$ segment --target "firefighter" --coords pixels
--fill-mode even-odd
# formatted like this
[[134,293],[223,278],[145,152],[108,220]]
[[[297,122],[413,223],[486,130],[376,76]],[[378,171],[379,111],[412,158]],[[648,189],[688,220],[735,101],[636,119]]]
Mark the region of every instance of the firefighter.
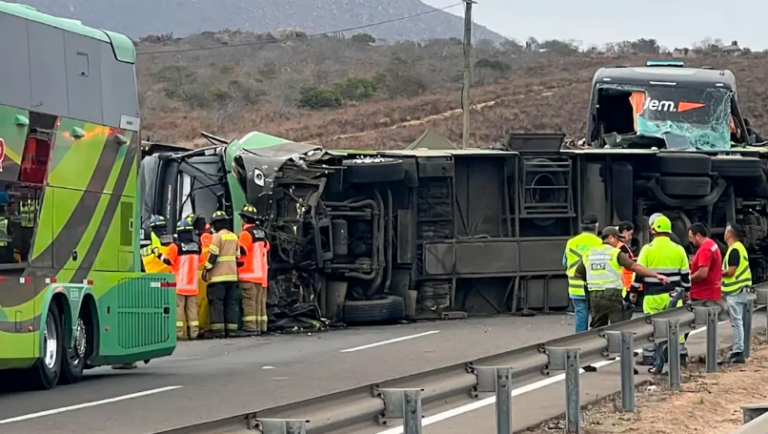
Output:
[[747,308],[748,293],[751,289],[752,281],[752,276],[749,264],[749,257],[746,249],[740,240],[743,236],[741,227],[735,224],[727,224],[724,239],[729,246],[722,266],[722,293],[728,305],[730,321],[733,332],[733,349],[727,362],[739,364],[745,363],[744,351],[745,345],[749,345],[744,339],[744,313]]
[[250,336],[260,335],[267,332],[267,317],[266,308],[268,277],[268,261],[267,254],[270,248],[265,231],[258,226],[259,219],[256,208],[251,205],[245,204],[240,214],[242,221],[242,231],[239,235],[241,257],[238,263],[238,278],[242,292],[243,324],[243,330]]
[[566,268],[566,272],[568,279],[569,294],[574,306],[575,324],[575,329],[576,333],[582,332],[588,330],[589,324],[589,310],[584,280],[575,274],[576,267],[581,263],[584,254],[589,250],[602,244],[602,240],[597,236],[598,222],[596,215],[592,214],[583,215],[581,227],[582,233],[568,240],[563,258],[563,264]]
[[171,269],[163,261],[159,259],[159,254],[166,254],[169,243],[165,242],[167,237],[165,237],[167,229],[167,224],[164,217],[155,215],[150,219],[151,239],[151,245],[141,250],[141,255],[146,273],[170,273]]
[[629,270],[640,275],[657,279],[665,284],[669,282],[668,278],[641,265],[636,263],[619,249],[620,239],[620,234],[617,227],[606,227],[602,233],[603,244],[589,250],[583,257],[582,262],[578,264],[575,270],[576,277],[586,278],[589,295],[589,299],[592,318],[591,328],[601,327],[616,323],[624,320],[622,270]]
[[197,295],[198,297],[198,263],[201,250],[199,245],[194,238],[194,227],[188,219],[183,219],[177,227],[177,240],[172,243],[165,254],[159,254],[159,258],[167,265],[171,266],[176,278],[176,302],[177,316],[176,331],[178,339],[184,339],[185,335],[191,340],[197,339],[199,328]]
[[238,317],[239,309],[237,303],[238,288],[237,261],[239,254],[238,237],[229,230],[229,218],[224,211],[216,211],[213,215],[211,221],[214,232],[209,249],[209,253],[202,275],[203,280],[207,282],[207,294],[210,310],[210,330],[203,335],[207,339],[229,337],[242,337],[246,335],[238,329]]
[[[637,275],[630,289],[634,300],[641,283],[643,287],[643,312],[648,315],[658,313],[672,307],[683,306],[683,292],[689,292],[691,286],[689,264],[687,255],[682,246],[673,242],[670,238],[672,223],[667,217],[662,215],[656,218],[651,229],[652,241],[641,249],[637,262],[650,270],[665,276],[670,280],[668,285],[656,278]],[[649,349],[643,348],[643,364],[648,364],[648,357],[652,358],[654,366],[649,369],[649,373],[657,375],[663,371],[663,346],[657,345],[652,356]],[[684,336],[680,335],[681,349],[681,361],[685,363],[687,356],[687,351],[684,346]]]

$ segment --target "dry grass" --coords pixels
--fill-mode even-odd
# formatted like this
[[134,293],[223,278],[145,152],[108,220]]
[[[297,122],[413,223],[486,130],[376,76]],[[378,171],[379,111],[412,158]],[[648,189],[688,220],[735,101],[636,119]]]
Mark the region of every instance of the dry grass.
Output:
[[[227,49],[225,55],[214,52],[140,57],[139,72],[145,135],[155,140],[192,145],[202,129],[231,139],[256,130],[298,141],[309,141],[333,148],[401,148],[409,144],[427,128],[436,129],[455,142],[461,142],[460,88],[455,78],[461,60],[455,46],[423,47],[405,45],[394,47],[348,47],[344,41],[320,41],[314,51],[295,45],[261,48],[250,54]],[[472,89],[473,112],[471,142],[475,145],[485,145],[502,140],[511,132],[563,132],[577,139],[585,133],[586,114],[592,75],[599,67],[621,64],[644,64],[648,57],[627,55],[618,57],[586,55],[559,56],[551,53],[518,55],[495,48],[486,48],[477,55],[503,61],[512,66],[503,74],[486,79]],[[352,76],[370,76],[392,70],[393,57],[425,85],[425,89],[410,97],[392,98],[380,93],[369,101],[348,103],[341,109],[305,110],[296,109],[296,88],[305,84],[322,86]],[[758,131],[768,132],[768,94],[762,78],[768,64],[768,54],[756,53],[742,57],[710,56],[686,59],[687,64],[732,69],[739,81],[739,100],[743,113],[752,120]],[[164,95],[168,84],[157,81],[157,71],[169,65],[181,65],[194,71],[204,86],[225,86],[233,80],[246,83],[262,95],[254,105],[234,100],[208,107],[192,107]],[[250,73],[264,67],[265,61],[285,72],[276,78],[262,79]],[[143,44],[139,51],[158,50],[153,45]]]

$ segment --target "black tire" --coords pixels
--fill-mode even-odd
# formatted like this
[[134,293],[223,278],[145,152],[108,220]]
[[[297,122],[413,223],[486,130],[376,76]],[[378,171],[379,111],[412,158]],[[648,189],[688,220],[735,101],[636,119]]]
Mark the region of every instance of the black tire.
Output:
[[[26,373],[27,384],[33,389],[42,390],[49,390],[55,388],[61,376],[61,371],[63,344],[63,339],[61,317],[56,307],[52,305],[49,310],[44,327],[43,338],[43,352],[40,359]],[[48,338],[50,332],[49,327],[55,332],[55,354],[51,359],[50,367],[46,362],[48,351]]]
[[710,179],[705,177],[660,177],[659,184],[663,193],[670,196],[683,197],[699,197],[708,195],[711,191],[712,184]]
[[405,306],[403,298],[392,296],[388,296],[382,299],[360,301],[346,300],[344,306],[344,322],[348,324],[374,324],[389,323],[399,321],[403,319],[405,315]]
[[400,181],[404,179],[405,175],[405,164],[400,160],[384,157],[372,156],[352,159],[343,161],[343,165],[344,169],[343,174],[344,180],[349,183],[371,183]]
[[656,156],[656,170],[659,174],[666,175],[708,175],[712,170],[712,161],[709,156],[695,153],[661,153]]
[[[94,332],[90,326],[91,322],[89,320],[90,316],[86,311],[81,311],[77,319],[77,324],[74,332],[75,336],[71,347],[66,349],[63,355],[62,366],[62,373],[60,381],[63,384],[75,384],[81,382],[89,351],[92,347],[92,340],[91,334]],[[87,305],[82,308],[87,309]]]
[[712,157],[712,171],[725,178],[741,178],[762,177],[762,164],[760,158],[750,157]]

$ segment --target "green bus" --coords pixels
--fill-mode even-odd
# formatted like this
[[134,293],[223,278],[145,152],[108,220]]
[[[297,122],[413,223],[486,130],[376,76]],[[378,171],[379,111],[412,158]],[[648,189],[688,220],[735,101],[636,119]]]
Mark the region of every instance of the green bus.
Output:
[[135,72],[135,48],[129,37],[87,27],[78,21],[48,16],[27,6],[0,1],[0,190],[0,375],[22,380],[24,388],[50,389],[61,383],[76,383],[82,379],[84,368],[131,363],[171,355],[175,348],[175,284],[172,274],[142,274],[139,256],[139,205],[138,169],[140,149],[138,96]]

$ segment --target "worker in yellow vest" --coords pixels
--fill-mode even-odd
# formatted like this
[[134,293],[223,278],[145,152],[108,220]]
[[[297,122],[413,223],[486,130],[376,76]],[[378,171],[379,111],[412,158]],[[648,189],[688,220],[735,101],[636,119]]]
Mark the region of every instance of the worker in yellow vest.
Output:
[[741,364],[745,363],[744,350],[749,343],[744,342],[745,335],[743,317],[747,306],[748,294],[751,290],[752,278],[747,251],[741,242],[742,230],[740,226],[735,224],[729,224],[726,228],[724,238],[728,246],[726,255],[723,261],[722,282],[721,287],[723,295],[728,304],[730,320],[733,332],[733,349],[727,361],[731,363]]
[[172,273],[172,269],[157,257],[161,254],[166,254],[170,243],[166,238],[167,224],[165,218],[161,216],[153,216],[150,221],[151,237],[151,245],[145,248],[140,251],[146,273]]
[[589,327],[589,308],[584,279],[576,275],[576,268],[582,263],[583,257],[589,250],[602,244],[601,238],[597,236],[598,226],[598,220],[596,215],[592,214],[587,214],[583,216],[581,224],[581,233],[569,239],[566,245],[563,260],[563,264],[566,268],[566,272],[568,279],[568,283],[569,295],[574,307],[575,323],[575,329],[576,333],[587,331]]

